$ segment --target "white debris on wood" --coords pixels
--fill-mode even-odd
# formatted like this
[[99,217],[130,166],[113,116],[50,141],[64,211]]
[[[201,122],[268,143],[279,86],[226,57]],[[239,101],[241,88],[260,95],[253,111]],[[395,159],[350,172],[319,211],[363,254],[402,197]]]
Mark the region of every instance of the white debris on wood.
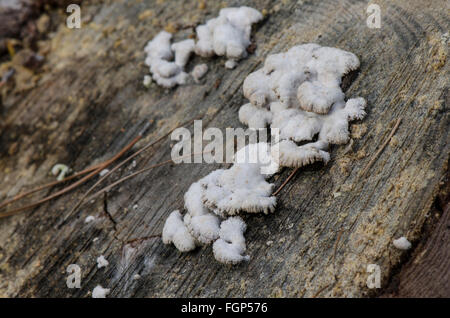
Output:
[[229,264],[236,264],[242,261],[247,261],[251,258],[247,255],[243,255],[246,250],[246,245],[244,235],[243,235],[246,229],[246,225],[240,217],[231,217],[221,223],[219,236],[221,237],[213,243],[213,250],[214,256],[218,262]]
[[266,182],[258,167],[247,165],[235,165],[229,169],[225,170],[220,169],[215,171],[200,181],[205,190],[203,194],[204,204],[218,215],[223,216],[234,215],[242,211],[253,213],[263,212],[267,214],[274,211],[276,203],[276,198],[271,196],[273,184]]
[[223,56],[237,60],[247,56],[247,48],[250,44],[251,25],[258,22],[264,18],[260,12],[250,7],[243,6],[241,7],[221,9],[218,17],[207,21],[206,24],[198,26],[196,29],[198,40],[195,50],[197,54],[205,57],[209,57],[214,55]]
[[230,59],[226,61],[225,64],[225,68],[229,69],[233,69],[237,66],[237,62],[235,60],[231,59]]
[[[267,213],[275,211],[276,199],[272,194],[272,185],[264,179],[278,171],[280,166],[300,167],[318,161],[328,162],[331,158],[327,150],[330,144],[346,143],[349,139],[348,122],[365,116],[366,101],[362,98],[355,98],[345,101],[345,96],[340,87],[342,76],[359,67],[359,60],[354,54],[334,48],[322,47],[316,44],[306,44],[293,47],[287,52],[268,56],[263,68],[249,75],[244,82],[244,94],[251,102],[242,106],[239,112],[240,121],[252,128],[263,128],[267,125],[280,132],[280,141],[275,145],[260,143],[247,146],[237,152],[233,166],[228,169],[217,169],[190,186],[185,195],[185,205],[187,212],[183,220],[179,211],[174,211],[167,220],[163,232],[163,241],[167,244],[173,242],[179,250],[186,251],[194,249],[196,245],[213,243],[213,251],[217,260],[224,263],[234,264],[246,259],[244,232],[246,227],[241,218],[229,217],[242,212],[255,213]],[[181,239],[176,242],[174,233],[179,233]],[[205,41],[201,46],[204,51],[208,49]],[[262,173],[263,168],[269,168],[270,173]],[[172,235],[164,235],[165,231]]]
[[449,32],[447,32],[441,35],[441,42],[443,45],[447,45],[450,38]]
[[[278,128],[280,132],[280,162],[281,166],[300,167],[318,160],[326,163],[329,159],[329,154],[326,150],[330,144],[343,144],[349,140],[348,122],[353,120],[362,119],[366,114],[364,110],[366,103],[363,98],[353,98],[345,102],[345,95],[340,87],[342,76],[359,67],[359,60],[354,54],[336,48],[322,47],[316,44],[306,44],[293,47],[284,53],[274,54],[268,56],[262,68],[248,75],[244,82],[243,87],[245,97],[251,102],[242,106],[239,112],[239,118],[242,123],[254,128],[262,128],[268,125],[272,128]],[[304,145],[298,146],[299,141]]]
[[101,287],[103,286],[97,285],[92,292],[92,298],[106,298],[106,296],[110,293],[110,289],[105,288]]
[[143,85],[147,88],[149,88],[152,82],[152,79],[150,75],[145,75],[143,81]]
[[276,166],[273,173],[278,170],[277,164],[271,157],[269,147],[264,143],[257,143],[259,144],[248,145],[236,153],[234,166],[226,170],[220,169],[214,171],[199,181],[204,190],[202,195],[204,204],[216,214],[223,217],[237,214],[242,211],[250,213],[258,213],[262,212],[266,214],[274,211],[276,204],[276,198],[271,196],[273,185],[269,183],[264,179],[271,174],[261,174],[263,163]]
[[408,241],[406,237],[401,237],[393,241],[393,245],[398,249],[403,250],[407,250],[411,248],[412,244]]
[[109,263],[103,255],[100,255],[97,259],[97,267],[99,268],[106,267],[110,264]]
[[328,152],[324,151],[328,145],[326,142],[320,141],[314,143],[310,143],[305,145],[299,146],[290,140],[282,140],[279,144],[279,150],[280,156],[279,161],[282,166],[293,167],[301,167],[305,165],[311,164],[317,161],[322,161],[326,163],[330,160],[330,156]]
[[91,222],[95,220],[95,217],[91,215],[87,216],[85,219],[85,223],[87,223]]
[[196,83],[200,83],[199,82],[207,72],[208,71],[208,67],[207,64],[200,64],[195,66],[191,73],[191,75]]
[[188,61],[190,56],[194,51],[195,45],[195,41],[192,39],[188,39],[172,44],[171,48],[175,53],[175,64],[181,67],[182,68],[184,68]]
[[57,176],[57,181],[60,181],[64,179],[71,171],[71,170],[67,165],[61,164],[55,164],[52,168],[51,173],[55,176]]
[[110,170],[108,169],[102,169],[104,170],[100,171],[99,176],[102,177],[106,175],[108,173],[109,173]]

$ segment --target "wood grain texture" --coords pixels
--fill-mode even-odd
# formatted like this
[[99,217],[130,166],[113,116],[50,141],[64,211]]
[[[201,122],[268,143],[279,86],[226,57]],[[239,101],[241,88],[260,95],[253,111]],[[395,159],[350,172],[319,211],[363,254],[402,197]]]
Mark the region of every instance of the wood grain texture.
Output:
[[450,206],[448,204],[441,217],[437,226],[430,238],[414,255],[412,259],[402,270],[394,283],[395,287],[393,291],[383,296],[396,297],[450,297],[450,258],[449,254],[450,248],[450,239],[449,235],[450,231]]
[[[134,137],[143,121],[152,120],[149,134],[135,149],[157,138],[187,119],[203,115],[203,127],[242,127],[236,114],[243,103],[242,84],[246,76],[260,66],[268,54],[283,51],[297,44],[314,42],[351,51],[361,59],[361,71],[345,93],[347,97],[361,96],[368,100],[368,117],[352,126],[353,143],[349,152],[345,145],[333,147],[329,165],[316,164],[301,169],[279,195],[276,214],[246,217],[248,228],[246,235],[251,261],[230,268],[214,261],[210,246],[181,255],[173,246],[166,246],[157,238],[126,244],[130,240],[159,233],[169,212],[183,207],[183,195],[190,184],[220,166],[203,164],[162,166],[131,180],[72,214],[68,212],[90,185],[33,210],[0,221],[0,296],[34,296],[85,297],[98,284],[111,289],[111,297],[202,296],[290,296],[294,297],[333,296],[359,297],[374,294],[366,285],[368,263],[381,265],[382,288],[387,286],[393,270],[402,260],[402,253],[392,247],[392,239],[405,235],[415,244],[420,240],[422,227],[447,169],[449,153],[448,79],[447,44],[440,38],[448,30],[449,20],[444,1],[378,1],[382,15],[382,29],[369,29],[366,25],[366,1],[268,1],[227,1],[227,7],[243,3],[269,13],[253,32],[256,51],[233,70],[225,70],[222,57],[206,61],[210,68],[204,83],[167,90],[154,86],[148,90],[141,85],[147,70],[143,62],[145,43],[164,27],[177,27],[176,40],[192,33],[192,26],[218,14],[219,2],[208,2],[205,9],[200,9],[197,1],[100,1],[82,3],[82,14],[87,18],[80,30],[70,30],[62,25],[51,39],[52,50],[47,58],[48,71],[43,74],[35,88],[22,95],[8,95],[3,98],[0,119],[0,199],[45,181],[53,164],[63,162],[78,170],[110,157]],[[170,143],[168,139],[137,160],[137,166],[123,168],[115,179],[144,166],[170,159]],[[69,264],[78,264],[82,269],[82,289],[67,289],[65,270]],[[399,117],[404,118],[394,136],[364,177],[360,174],[387,137]],[[95,259],[102,254],[111,262],[107,268],[98,269]],[[292,170],[286,168],[272,180],[278,187]],[[205,60],[196,56],[188,65],[188,69]],[[94,223],[84,224],[87,215],[98,216]],[[146,10],[152,10],[152,16],[138,18]]]
[[392,276],[387,288],[382,291],[380,297],[441,297],[450,298],[450,234],[450,181],[448,171],[447,176],[435,203],[427,215],[427,219],[424,224],[422,229],[421,238],[415,246],[404,256],[405,262],[400,264],[396,274]]

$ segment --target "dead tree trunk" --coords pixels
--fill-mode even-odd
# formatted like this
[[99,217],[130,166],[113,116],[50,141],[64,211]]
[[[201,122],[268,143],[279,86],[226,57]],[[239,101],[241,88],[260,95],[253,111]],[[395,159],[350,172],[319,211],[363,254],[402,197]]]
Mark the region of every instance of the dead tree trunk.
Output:
[[[205,6],[196,1],[85,1],[82,5],[82,29],[68,29],[63,23],[50,38],[51,50],[33,88],[19,94],[10,91],[3,96],[0,118],[0,200],[48,180],[51,167],[59,161],[79,170],[110,157],[133,138],[144,121],[151,120],[150,131],[134,150],[157,138],[187,119],[202,116],[204,127],[241,127],[236,113],[243,103],[242,84],[246,76],[260,66],[268,54],[284,51],[296,44],[314,42],[351,51],[361,59],[360,73],[347,89],[347,97],[360,96],[368,100],[368,117],[352,126],[352,145],[333,147],[332,160],[325,166],[317,164],[301,169],[279,195],[276,214],[249,217],[246,236],[251,261],[230,268],[215,262],[209,246],[184,255],[156,238],[128,241],[160,233],[168,213],[183,206],[183,195],[190,184],[219,166],[202,164],[162,166],[132,179],[73,213],[69,212],[92,182],[71,193],[32,210],[0,220],[0,296],[86,297],[97,284],[111,288],[111,296],[226,296],[354,296],[375,295],[378,291],[367,288],[367,264],[378,264],[381,270],[382,292],[396,294],[385,289],[412,254],[421,257],[428,254],[402,252],[392,247],[392,239],[405,235],[415,246],[425,246],[424,225],[437,223],[443,210],[430,210],[446,177],[449,149],[447,36],[449,22],[444,1],[403,0],[399,1],[377,1],[381,9],[381,29],[367,28],[367,1],[249,1],[244,3],[268,14],[252,33],[256,51],[232,70],[225,69],[221,57],[207,61],[210,68],[204,83],[183,86],[168,90],[153,86],[148,90],[142,86],[142,77],[149,72],[143,62],[145,43],[163,28],[179,30],[175,37],[193,34],[192,26],[218,14],[219,2],[208,2]],[[145,166],[170,159],[170,139],[166,138],[151,150],[113,176],[118,178]],[[82,271],[81,289],[69,289],[66,285],[68,264],[78,264]],[[437,255],[448,255],[449,235],[436,242]],[[440,295],[449,296],[449,264],[447,260],[440,269],[447,287]],[[386,141],[399,117],[403,120],[382,152],[374,158],[376,152]],[[97,269],[96,258],[102,254],[111,262],[107,268]],[[286,169],[273,180],[279,186],[292,170]],[[96,221],[85,224],[84,219],[89,215],[97,216]],[[196,56],[190,62],[189,69],[203,60]],[[360,173],[373,161],[365,176]]]

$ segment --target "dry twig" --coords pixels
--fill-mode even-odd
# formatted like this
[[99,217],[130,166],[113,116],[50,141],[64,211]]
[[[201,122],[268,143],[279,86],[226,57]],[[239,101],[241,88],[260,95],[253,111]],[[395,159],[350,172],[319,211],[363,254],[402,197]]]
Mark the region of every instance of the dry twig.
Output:
[[281,185],[272,195],[275,196],[281,191],[290,180],[296,173],[299,169],[300,168],[295,168],[287,178]]
[[394,135],[398,128],[402,120],[402,117],[399,117],[397,121],[391,132],[388,137],[382,145],[374,155],[366,166],[361,173],[361,176],[365,176],[365,175],[367,172],[372,166],[378,158],[381,153],[390,141]]
[[[142,135],[138,135],[126,146],[118,153],[110,159],[98,165],[94,170],[84,177],[76,182],[49,196],[46,197],[38,201],[25,206],[2,213],[0,213],[0,218],[6,217],[20,212],[28,209],[33,208],[53,199],[58,197],[74,189],[83,184],[89,180],[94,176],[99,173],[115,161],[134,146],[142,137]],[[1,206],[5,206],[4,202]],[[92,169],[91,167],[86,170]],[[18,197],[23,197],[23,195]],[[33,191],[35,192],[39,190]]]
[[102,182],[121,167],[143,152],[147,150],[153,146],[161,141],[169,135],[176,129],[187,125],[198,119],[202,116],[195,118],[185,122],[178,126],[172,129],[167,133],[162,136],[155,141],[149,143],[139,150],[124,160],[102,177],[92,186],[86,191],[82,197],[78,202],[71,210],[69,214],[73,212],[85,202],[85,200],[92,191]]

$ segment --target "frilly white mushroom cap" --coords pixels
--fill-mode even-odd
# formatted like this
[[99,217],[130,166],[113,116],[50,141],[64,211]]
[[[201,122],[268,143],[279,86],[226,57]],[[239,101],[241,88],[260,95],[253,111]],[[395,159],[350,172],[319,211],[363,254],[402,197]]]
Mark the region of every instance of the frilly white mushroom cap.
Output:
[[[174,211],[167,220],[163,230],[163,242],[167,244],[172,242],[181,251],[188,251],[200,244],[208,244],[214,241],[213,250],[215,258],[221,263],[234,264],[250,258],[245,255],[246,247],[244,235],[247,226],[240,217],[229,217],[241,212],[257,213],[262,212],[266,213],[274,211],[276,204],[276,197],[272,196],[272,185],[265,179],[279,170],[280,166],[300,167],[318,161],[328,162],[331,158],[327,151],[329,144],[338,144],[347,142],[349,138],[348,122],[365,116],[366,101],[362,98],[353,98],[345,102],[345,96],[340,87],[342,75],[359,67],[359,61],[354,54],[334,48],[321,47],[316,44],[306,44],[293,47],[285,53],[276,54],[268,56],[263,68],[249,75],[244,82],[244,94],[251,102],[242,106],[239,112],[240,121],[252,128],[263,128],[270,124],[273,133],[279,131],[280,140],[272,146],[266,143],[258,143],[245,146],[235,154],[233,167],[226,169],[219,169],[212,172],[192,185],[185,195],[185,207],[187,211],[183,219],[179,211]],[[215,30],[226,30],[230,35],[236,28],[244,29],[249,38],[251,23],[259,19],[259,15],[250,16],[248,11],[237,8],[228,8],[233,10],[222,10],[220,16],[197,28],[200,40],[196,45],[195,50],[201,50],[204,55],[215,54],[216,44],[220,46],[218,52],[228,55],[228,51],[237,50],[239,39],[228,40],[221,35],[214,39]],[[165,68],[161,67],[161,73],[171,74],[170,67]],[[401,246],[404,242],[403,238],[393,243]],[[222,219],[228,218],[219,225]]]
[[220,230],[220,238],[213,243],[213,250],[214,256],[218,262],[229,264],[236,264],[244,260],[248,261],[250,259],[248,255],[242,255],[246,252],[246,247],[244,235],[243,235],[246,229],[246,225],[240,217],[231,217],[221,223]]
[[[173,211],[167,219],[163,230],[162,239],[165,244],[173,243],[182,252],[193,250],[196,245],[206,245],[214,242],[214,252],[216,259],[221,262],[234,264],[248,258],[248,256],[241,256],[245,251],[245,242],[243,235],[245,224],[240,218],[230,218],[220,224],[221,219],[242,211],[255,213],[260,212],[268,213],[274,210],[276,203],[276,198],[272,195],[272,184],[266,183],[265,178],[276,172],[279,168],[278,161],[273,158],[273,151],[268,143],[258,143],[245,146],[235,154],[234,164],[229,170],[219,169],[212,172],[197,182],[193,183],[185,194],[184,199],[187,213],[182,217],[179,211]],[[264,174],[267,170],[271,173]]]
[[243,123],[250,127],[255,128],[264,128],[272,122],[272,118],[273,116],[272,112],[268,111],[267,109],[255,106],[250,103],[241,106],[239,113],[239,120]]
[[[329,154],[325,151],[329,144],[340,144],[345,143],[349,140],[348,122],[357,119],[362,119],[366,114],[364,110],[366,103],[363,98],[356,98],[345,101],[345,96],[340,86],[342,76],[350,71],[359,68],[359,59],[353,54],[336,48],[322,47],[316,44],[305,44],[293,47],[284,53],[269,55],[266,59],[264,67],[248,75],[244,82],[244,95],[250,100],[250,104],[242,105],[239,111],[239,118],[242,123],[254,128],[261,128],[268,125],[272,128],[278,128],[280,133],[280,162],[282,166],[298,167],[320,160],[325,162],[329,161]],[[295,142],[312,142],[298,147]],[[317,135],[318,143],[313,142]]]
[[144,50],[148,54],[147,58],[169,60],[173,58],[173,53],[170,46],[172,35],[170,32],[162,31],[156,35],[152,40],[148,42]]
[[327,113],[335,101],[344,101],[344,95],[340,87],[341,79],[343,75],[359,67],[359,60],[354,54],[335,48],[323,47],[311,43],[292,47],[285,53],[272,54],[267,57],[265,62],[264,67],[248,75],[244,82],[244,96],[248,98],[253,105],[262,107],[269,103],[279,101],[287,107],[294,107],[322,114]]
[[226,56],[235,60],[245,57],[247,53],[246,50],[250,43],[251,25],[262,19],[262,14],[258,11],[249,7],[243,6],[238,8],[225,8],[220,10],[218,17],[208,20],[206,24],[198,26],[196,30],[198,41],[196,44],[195,53],[201,56],[208,57],[215,55]]
[[253,165],[257,166],[260,170],[261,174],[265,176],[266,178],[278,172],[280,168],[277,155],[272,147],[268,143],[262,142],[258,142],[260,143],[249,144],[236,152],[234,156],[234,165]]
[[201,244],[209,244],[218,238],[219,234],[220,219],[209,211],[203,204],[202,198],[203,196],[203,189],[199,182],[195,182],[190,187],[184,196],[185,202],[185,207],[187,212],[184,218],[184,222],[190,234]]
[[196,247],[194,238],[191,236],[184,223],[181,215],[179,211],[175,210],[170,214],[165,223],[162,233],[162,240],[164,244],[168,244],[173,243],[177,249],[183,252],[191,251]]
[[199,181],[204,189],[203,196],[204,204],[217,214],[221,216],[234,215],[242,211],[253,213],[265,212],[266,214],[274,211],[276,203],[276,198],[271,196],[273,185],[266,182],[264,176],[261,174],[259,165],[236,164],[227,170],[216,170],[205,178]]
[[209,213],[202,215],[192,216],[191,214],[187,213],[184,218],[184,222],[190,233],[200,244],[204,244],[206,245],[217,239],[219,230],[220,223],[220,219],[216,215]]
[[[192,52],[205,57],[209,57],[214,55],[227,56],[229,59],[226,64],[226,68],[234,68],[237,60],[246,56],[247,52],[246,50],[250,43],[251,25],[262,19],[262,14],[258,11],[249,7],[244,6],[237,8],[225,8],[219,11],[219,16],[208,21],[203,25],[199,25],[196,29],[198,40],[197,44],[193,39],[188,39],[175,43],[171,45],[172,35],[166,31],[162,31],[155,36],[152,40],[148,42],[144,49],[147,54],[145,62],[149,67],[153,78],[158,85],[168,88],[187,83],[189,75],[183,70],[187,63]],[[196,83],[207,71],[207,66],[204,64],[192,70],[192,75]],[[144,85],[147,86],[151,83],[148,78],[144,80]]]
[[280,139],[290,139],[296,142],[313,140],[314,136],[318,135],[319,139],[333,144],[339,144],[346,143],[349,137],[348,124],[349,120],[362,119],[366,114],[364,110],[366,103],[364,99],[361,98],[349,99],[345,104],[340,103],[334,105],[331,111],[327,115],[322,115],[297,109],[291,108],[274,113],[271,128],[280,128]]
[[[171,88],[178,84],[185,84],[188,78],[188,74],[184,72],[184,68],[188,61],[189,57],[194,50],[195,44],[194,40],[190,39],[178,42],[171,45],[171,41],[172,35],[166,31],[162,31],[150,41],[149,41],[144,50],[148,54],[145,63],[149,66],[153,78],[157,84],[167,88]],[[175,59],[173,62],[174,55],[175,51]]]
[[300,84],[312,76],[312,70],[308,69],[306,65],[307,61],[312,58],[312,52],[321,46],[315,44],[306,44],[291,48],[288,52],[269,55],[266,59],[264,67],[248,75],[243,84],[244,96],[249,99],[252,104],[256,106],[262,107],[269,103],[279,101],[289,106],[296,100],[296,90]]
[[329,110],[332,105],[337,101],[344,100],[345,95],[344,94],[339,87],[332,87],[326,86],[321,83],[317,81],[312,82],[306,81],[299,86],[297,90],[297,97],[302,109],[309,112],[313,112],[321,114],[326,114]]
[[276,204],[276,198],[271,196],[273,185],[265,181],[265,178],[278,171],[279,166],[277,160],[271,156],[270,146],[265,143],[258,143],[256,144],[250,144],[244,147],[235,154],[234,165],[230,168],[226,170],[220,169],[214,171],[204,178],[199,181],[203,188],[203,201],[206,206],[219,216],[234,215],[242,211],[253,213],[265,212],[266,214],[274,211]]

